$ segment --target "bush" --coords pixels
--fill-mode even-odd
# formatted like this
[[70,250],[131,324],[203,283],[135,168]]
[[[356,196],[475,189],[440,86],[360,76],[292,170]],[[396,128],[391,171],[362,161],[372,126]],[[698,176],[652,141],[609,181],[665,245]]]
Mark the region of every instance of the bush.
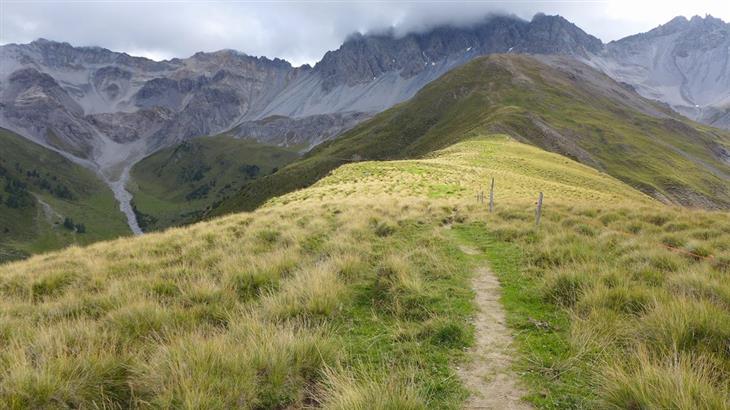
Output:
[[73,273],[67,272],[61,272],[57,273],[53,273],[45,276],[40,279],[33,282],[31,286],[31,296],[34,301],[38,301],[45,298],[58,296],[70,285],[74,282],[75,276]]
[[73,231],[75,229],[75,225],[73,219],[66,217],[64,220],[63,224],[64,228],[68,229]]

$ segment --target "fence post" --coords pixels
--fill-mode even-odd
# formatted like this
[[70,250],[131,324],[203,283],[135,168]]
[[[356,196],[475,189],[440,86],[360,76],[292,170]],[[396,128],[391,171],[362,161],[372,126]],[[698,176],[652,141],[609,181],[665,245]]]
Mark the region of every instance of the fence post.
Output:
[[490,192],[489,203],[489,211],[490,213],[493,212],[494,206],[494,177],[492,177],[491,182]]
[[541,213],[543,200],[543,192],[540,192],[539,194],[536,211],[536,226],[539,226],[540,221],[541,217]]

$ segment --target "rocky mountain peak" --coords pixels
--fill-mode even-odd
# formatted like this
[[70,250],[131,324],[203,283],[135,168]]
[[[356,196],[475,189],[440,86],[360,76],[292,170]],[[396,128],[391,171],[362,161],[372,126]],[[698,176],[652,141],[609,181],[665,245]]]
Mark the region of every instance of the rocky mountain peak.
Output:
[[694,27],[699,27],[712,28],[723,27],[727,25],[722,19],[713,17],[713,16],[708,14],[704,16],[706,17],[702,17],[698,15],[693,16],[689,21],[690,25]]
[[552,54],[585,55],[592,52],[598,52],[602,47],[602,43],[562,17],[538,14],[529,22],[513,16],[493,15],[469,27],[440,26],[423,33],[412,33],[398,38],[392,31],[374,35],[352,34],[338,50],[328,52],[314,68],[323,78],[323,86],[327,91],[339,85],[353,86],[371,81],[386,73],[396,71],[404,78],[410,78],[436,66],[467,60],[476,56],[494,53],[519,52],[541,54]]

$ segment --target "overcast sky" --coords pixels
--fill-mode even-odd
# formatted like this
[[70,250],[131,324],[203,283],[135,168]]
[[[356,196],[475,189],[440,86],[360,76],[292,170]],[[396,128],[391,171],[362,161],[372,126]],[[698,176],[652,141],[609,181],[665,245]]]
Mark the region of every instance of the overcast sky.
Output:
[[190,56],[197,51],[212,51],[227,48],[239,50],[252,55],[284,58],[296,65],[317,62],[327,50],[336,49],[350,33],[379,31],[392,27],[399,34],[425,29],[438,24],[468,24],[490,13],[510,13],[529,20],[535,13],[560,14],[605,42],[648,30],[678,15],[688,16],[710,14],[730,22],[730,0],[598,1],[431,1],[427,2],[395,1],[347,2],[342,1],[300,2],[272,1],[130,1],[86,0],[66,1],[0,0],[0,44],[29,42],[40,37],[80,45],[94,45],[156,59]]

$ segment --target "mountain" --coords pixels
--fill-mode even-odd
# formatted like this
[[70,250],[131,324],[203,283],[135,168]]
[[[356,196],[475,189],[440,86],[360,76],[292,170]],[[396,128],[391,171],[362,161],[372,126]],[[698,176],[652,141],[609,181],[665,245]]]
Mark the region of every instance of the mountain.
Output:
[[586,56],[599,50],[602,44],[560,16],[537,15],[530,22],[511,17],[493,16],[472,27],[461,29],[442,27],[428,32],[397,38],[391,34],[350,37],[338,50],[328,52],[316,66],[293,67],[284,60],[250,56],[231,50],[196,54],[188,58],[158,62],[96,47],[78,47],[42,39],[28,44],[11,44],[0,47],[3,69],[0,75],[0,125],[58,151],[95,170],[112,188],[135,232],[139,231],[126,187],[132,165],[149,154],[193,137],[217,134],[238,127],[239,135],[256,138],[259,142],[310,146],[330,138],[359,121],[413,96],[418,90],[450,69],[482,54],[498,52],[561,53],[578,56]]
[[479,58],[451,71],[425,87],[412,99],[372,118],[336,139],[316,147],[303,158],[270,175],[245,185],[239,195],[223,203],[212,215],[255,208],[270,198],[310,185],[338,166],[355,161],[417,158],[479,133],[501,132],[511,135],[518,140],[570,157],[613,176],[664,202],[692,206],[723,208],[730,206],[730,134],[693,123],[662,105],[641,97],[631,89],[587,65],[570,58],[550,56],[534,57],[506,54]]
[[607,44],[602,52],[590,57],[589,61],[615,79],[631,84],[638,92],[646,97],[662,101],[670,105],[676,110],[692,119],[720,128],[730,129],[730,40],[730,24],[709,15],[703,18],[696,15],[689,20],[683,17],[678,17],[648,32],[627,37]]
[[[141,232],[128,188],[132,167],[143,158],[196,137],[226,133],[237,138],[252,139],[261,143],[305,150],[333,138],[379,112],[409,99],[430,82],[475,58],[495,53],[515,53],[568,56],[593,66],[647,98],[659,100],[695,120],[719,127],[728,126],[727,101],[730,90],[727,58],[727,24],[711,17],[678,18],[656,29],[605,45],[562,17],[539,14],[529,21],[507,16],[491,16],[469,27],[437,27],[424,32],[398,36],[391,32],[351,36],[336,50],[330,51],[314,66],[293,67],[284,60],[250,56],[231,50],[195,54],[190,58],[154,61],[96,47],[78,47],[42,39],[28,44],[11,44],[0,47],[0,58],[4,69],[0,75],[0,124],[95,171],[114,193],[134,233]],[[670,195],[663,199],[685,204],[719,206],[699,198],[674,198]],[[573,155],[593,166],[603,166],[587,153],[575,151]],[[709,163],[716,177],[725,178],[724,169]],[[712,146],[721,158],[726,152]],[[649,183],[646,192],[656,188]]]
[[0,129],[0,228],[0,262],[24,257],[30,254],[56,249],[72,244],[84,244],[129,234],[129,230],[110,189],[89,170],[54,152],[32,142],[7,130]]

